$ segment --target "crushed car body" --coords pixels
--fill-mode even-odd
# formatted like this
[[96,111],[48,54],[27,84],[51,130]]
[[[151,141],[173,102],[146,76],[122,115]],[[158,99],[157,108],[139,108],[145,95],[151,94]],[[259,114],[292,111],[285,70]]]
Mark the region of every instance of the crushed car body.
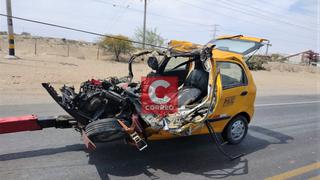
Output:
[[[67,120],[66,126],[73,127],[81,133],[87,146],[95,147],[94,142],[107,142],[122,139],[142,150],[147,147],[147,140],[155,140],[209,133],[221,150],[218,134],[221,134],[224,141],[234,145],[240,143],[246,135],[248,127],[254,113],[254,104],[256,93],[256,88],[252,75],[245,62],[245,56],[253,53],[264,45],[265,39],[237,35],[219,37],[203,45],[195,44],[190,42],[173,40],[169,42],[169,48],[163,51],[155,50],[148,50],[133,54],[128,62],[128,76],[122,77],[109,77],[105,79],[93,79],[83,82],[77,92],[74,87],[65,85],[57,92],[50,83],[43,83],[42,85],[50,95],[70,116],[59,121]],[[172,113],[159,114],[155,113],[144,113],[142,99],[143,89],[142,82],[133,81],[134,73],[133,62],[141,56],[147,57],[147,62],[151,72],[145,76],[150,78],[161,77],[175,77],[177,81],[177,92],[170,94],[167,98],[177,98],[177,110]]]

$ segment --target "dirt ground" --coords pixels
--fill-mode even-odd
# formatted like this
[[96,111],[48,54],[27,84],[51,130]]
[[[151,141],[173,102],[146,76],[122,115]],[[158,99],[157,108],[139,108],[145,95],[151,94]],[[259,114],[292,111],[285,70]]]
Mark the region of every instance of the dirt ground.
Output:
[[[0,104],[24,104],[43,103],[54,102],[41,85],[42,82],[49,82],[59,88],[64,84],[74,85],[77,89],[81,82],[93,78],[105,78],[109,76],[125,76],[128,72],[126,63],[118,63],[113,61],[84,59],[73,57],[66,57],[55,55],[24,56],[23,58],[16,60],[12,60],[4,59],[4,53],[0,51]],[[258,96],[279,95],[293,95],[316,94],[320,94],[320,86],[319,73],[299,72],[262,71],[253,72],[258,91]],[[150,71],[144,63],[136,63],[133,67],[136,78],[144,75]]]

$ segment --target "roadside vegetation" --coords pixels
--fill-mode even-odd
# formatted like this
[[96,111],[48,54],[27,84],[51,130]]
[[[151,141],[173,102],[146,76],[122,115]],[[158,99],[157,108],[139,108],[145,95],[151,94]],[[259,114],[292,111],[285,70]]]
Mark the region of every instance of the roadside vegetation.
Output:
[[[108,52],[113,54],[114,58],[115,61],[120,62],[123,55],[127,55],[131,53],[142,49],[143,48],[142,44],[135,44],[131,42],[129,37],[122,35],[115,35],[114,38],[108,37],[104,37],[100,39],[98,43],[101,48],[105,50],[104,51],[106,54]],[[165,44],[165,39],[157,32],[157,28],[153,28],[155,29],[147,29],[146,32],[145,43],[147,44],[151,44],[157,46],[164,46]],[[142,28],[137,28],[134,35],[133,39],[138,42],[143,42],[143,32]],[[145,49],[151,49],[153,50],[158,48],[156,47],[147,45],[146,44]]]
[[[146,29],[145,43],[147,44],[151,44],[157,46],[165,46],[165,40],[161,35],[158,31],[157,33],[157,28],[152,28],[154,29]],[[135,31],[134,40],[138,41],[139,42],[143,42],[143,29],[141,28],[137,28]],[[146,45],[145,48],[148,49],[158,49],[155,47]],[[137,44],[136,47],[138,48],[142,48],[142,44]]]
[[113,53],[115,60],[119,62],[120,60],[120,56],[123,54],[127,54],[134,50],[134,48],[132,42],[130,42],[128,37],[121,35],[112,36],[115,38],[108,37],[104,37],[100,42],[100,46]]
[[271,54],[270,56],[266,55],[254,55],[247,61],[246,61],[248,66],[250,70],[270,70],[267,65],[269,61],[270,62],[276,62],[283,63],[285,61],[284,56],[274,53],[276,54]]

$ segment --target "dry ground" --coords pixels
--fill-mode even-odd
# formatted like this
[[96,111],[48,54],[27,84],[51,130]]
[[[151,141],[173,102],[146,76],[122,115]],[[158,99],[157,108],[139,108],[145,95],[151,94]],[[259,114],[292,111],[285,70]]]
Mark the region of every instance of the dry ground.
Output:
[[[126,63],[118,63],[113,61],[84,59],[72,57],[66,57],[54,55],[25,56],[21,59],[17,60],[8,60],[3,58],[4,56],[2,51],[0,54],[0,104],[21,104],[53,102],[49,96],[41,86],[41,82],[50,82],[58,87],[67,84],[73,85],[77,88],[81,82],[93,78],[104,78],[110,76],[125,76],[128,72]],[[287,95],[320,94],[320,88],[319,73],[297,72],[263,71],[255,71],[253,73],[257,87],[259,96],[274,95]],[[137,78],[145,74],[150,71],[145,64],[141,63],[136,63],[133,67]]]
[[[27,57],[17,60],[11,60],[3,59],[4,55],[0,53],[0,104],[18,104],[33,103],[52,102],[46,91],[42,88],[41,83],[44,82],[49,82],[58,87],[60,87],[64,84],[75,85],[76,88],[79,87],[80,83],[91,78],[104,78],[110,76],[124,76],[128,75],[127,64],[125,63],[119,63],[111,61],[95,60],[86,60],[70,57],[64,57],[52,55],[34,56]],[[149,71],[144,64],[138,63],[133,66],[138,78]]]

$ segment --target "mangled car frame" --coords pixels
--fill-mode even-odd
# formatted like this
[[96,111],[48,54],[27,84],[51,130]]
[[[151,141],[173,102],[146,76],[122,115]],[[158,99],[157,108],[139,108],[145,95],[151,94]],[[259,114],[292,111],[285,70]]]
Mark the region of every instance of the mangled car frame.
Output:
[[[202,134],[210,134],[215,141],[221,151],[231,159],[241,156],[230,156],[222,150],[223,141],[232,144],[240,143],[245,137],[254,112],[254,105],[256,89],[252,76],[245,62],[245,56],[254,52],[263,46],[265,39],[237,35],[220,37],[203,46],[184,41],[170,41],[168,50],[162,51],[143,51],[135,54],[130,58],[128,67],[129,75],[124,77],[109,77],[105,79],[94,79],[83,82],[78,92],[71,86],[62,86],[59,93],[48,83],[42,84],[55,101],[69,114],[68,116],[46,117],[27,116],[21,121],[11,118],[0,118],[0,133],[28,130],[37,130],[48,127],[65,128],[74,128],[81,133],[87,147],[94,149],[96,142],[107,142],[122,139],[142,150],[148,146],[147,141]],[[139,82],[133,81],[133,62],[141,56],[147,57],[147,62],[151,72]],[[160,87],[159,82],[164,82],[169,78],[174,78],[176,90],[160,97],[156,88]],[[147,95],[159,101],[158,106],[146,106],[143,98]],[[175,103],[166,109],[161,102],[166,103],[174,98]],[[158,86],[146,86],[149,82],[144,79],[159,80],[152,84]],[[168,86],[162,84],[162,90]],[[169,110],[163,113],[158,110]],[[20,130],[16,125],[20,123]]]

